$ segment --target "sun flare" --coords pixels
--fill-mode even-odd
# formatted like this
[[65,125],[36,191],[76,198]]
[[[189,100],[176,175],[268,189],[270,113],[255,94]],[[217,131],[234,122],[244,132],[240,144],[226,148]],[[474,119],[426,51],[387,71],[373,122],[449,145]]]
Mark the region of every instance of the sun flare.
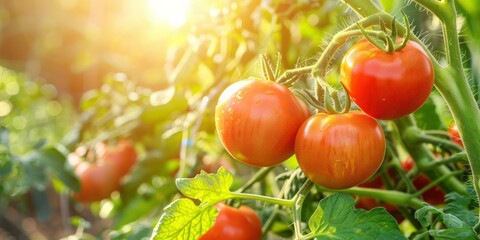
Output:
[[150,18],[153,23],[166,23],[173,27],[179,27],[185,24],[187,19],[187,15],[190,3],[190,0],[177,0],[173,1],[167,0],[148,0],[148,6],[150,13]]

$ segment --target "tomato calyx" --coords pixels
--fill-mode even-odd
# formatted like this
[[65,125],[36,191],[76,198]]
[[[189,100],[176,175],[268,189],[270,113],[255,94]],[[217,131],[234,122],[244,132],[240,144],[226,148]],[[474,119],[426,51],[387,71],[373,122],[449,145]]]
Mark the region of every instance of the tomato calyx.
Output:
[[397,44],[397,30],[396,26],[397,22],[394,16],[392,20],[390,33],[389,35],[383,22],[382,21],[380,25],[382,31],[378,34],[378,38],[384,43],[382,43],[375,39],[371,37],[371,35],[367,31],[361,24],[357,22],[357,25],[362,34],[365,38],[369,42],[379,49],[387,53],[392,53],[399,50],[403,49],[407,44],[410,37],[410,28],[408,18],[402,10],[403,19],[405,24],[406,32],[401,44]]
[[333,91],[331,94],[328,87],[325,88],[324,100],[326,111],[330,114],[343,114],[349,112],[351,104],[350,97],[343,86],[342,82],[342,87],[345,93],[345,100],[343,108],[339,98],[338,91]]

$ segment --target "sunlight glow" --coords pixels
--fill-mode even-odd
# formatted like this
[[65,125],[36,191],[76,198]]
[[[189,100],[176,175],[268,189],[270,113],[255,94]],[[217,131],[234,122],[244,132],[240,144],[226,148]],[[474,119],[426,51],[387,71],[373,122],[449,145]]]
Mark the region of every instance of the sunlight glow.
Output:
[[190,0],[173,0],[175,1],[167,0],[148,0],[148,6],[150,13],[150,17],[153,23],[166,23],[172,27],[179,27],[185,24],[187,19],[187,15],[190,2]]

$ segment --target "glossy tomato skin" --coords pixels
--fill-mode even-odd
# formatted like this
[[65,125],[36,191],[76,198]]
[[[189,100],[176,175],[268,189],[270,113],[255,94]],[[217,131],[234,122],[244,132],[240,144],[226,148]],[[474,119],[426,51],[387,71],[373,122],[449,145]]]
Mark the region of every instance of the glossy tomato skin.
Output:
[[217,208],[219,212],[214,225],[209,231],[199,238],[199,240],[216,240],[220,239],[229,240],[260,240],[262,237],[262,224],[259,217],[255,211],[245,205],[237,209],[223,204],[218,204]]
[[108,145],[102,142],[97,143],[95,147],[96,147],[97,157],[98,158],[111,163],[111,165],[118,169],[118,172],[123,176],[128,174],[137,161],[137,153],[135,148],[133,144],[130,140],[126,139],[122,139],[116,144]]
[[319,113],[309,118],[300,128],[297,134],[296,140],[295,153],[300,167],[309,179],[315,183],[321,186],[332,189],[343,189],[355,186],[367,180],[378,170],[382,163],[385,154],[386,146],[384,135],[381,127],[372,117],[360,112],[351,112],[343,114],[333,114]]
[[119,189],[120,185],[120,174],[116,170],[110,163],[102,162],[91,163],[89,162],[80,162],[75,169],[75,172],[79,178],[81,184],[81,188],[80,192],[74,192],[73,197],[78,201],[86,203],[98,201],[102,200],[110,197],[111,193]]
[[378,119],[394,119],[402,117],[414,112],[427,100],[433,86],[434,80],[434,70],[431,61],[421,46],[412,41],[408,41],[406,47],[392,53],[387,53],[377,48],[366,40],[362,39],[350,48],[345,55],[341,64],[341,81],[353,101],[367,114]]
[[461,146],[463,146],[463,142],[458,131],[458,129],[456,125],[455,124],[451,124],[448,129],[448,131],[452,141],[456,143]]
[[[446,193],[438,186],[434,186],[422,194],[423,200],[428,203],[432,205],[437,205],[442,204],[446,201],[444,199]],[[412,180],[412,182],[416,189],[419,190],[431,183],[431,181],[426,175],[422,174],[420,174]],[[409,172],[413,168],[415,164],[412,158],[408,157],[407,159],[402,162],[402,168],[407,172]]]
[[301,124],[311,115],[305,103],[299,100],[285,87],[280,84],[271,81],[253,80],[242,80],[227,87],[221,95],[215,110],[215,118],[216,128],[220,139],[227,151],[237,160],[250,165],[259,167],[272,166],[279,164],[291,156],[294,152],[294,145],[296,133]]

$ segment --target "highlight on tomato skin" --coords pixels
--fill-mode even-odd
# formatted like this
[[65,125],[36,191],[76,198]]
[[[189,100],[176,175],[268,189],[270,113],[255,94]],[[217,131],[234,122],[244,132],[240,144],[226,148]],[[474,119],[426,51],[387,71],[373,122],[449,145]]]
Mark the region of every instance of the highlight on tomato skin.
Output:
[[278,165],[293,155],[296,135],[298,129],[301,125],[311,114],[306,105],[291,93],[289,89],[282,85],[272,81],[248,79],[239,81],[227,87],[221,95],[215,109],[215,123],[218,135],[223,145],[233,158],[250,166],[262,167]]
[[342,60],[340,69],[341,81],[347,92],[358,107],[367,114],[375,118],[385,120],[400,118],[414,112],[421,107],[428,98],[433,87],[434,79],[434,70],[431,60],[419,44],[409,40],[407,44],[403,49],[391,53],[387,53],[376,47],[365,39],[362,39],[352,46],[347,52]]
[[258,214],[254,210],[244,204],[238,208],[231,207],[222,203],[215,205],[219,212],[216,218],[216,220],[212,228],[199,238],[199,240],[216,240],[220,239],[231,240],[260,240],[262,237],[262,224]]
[[295,152],[299,166],[309,179],[313,182],[326,188],[335,189],[343,189],[355,186],[369,179],[380,167],[383,161],[386,149],[385,138],[381,126],[371,117],[361,112],[355,111],[343,114],[333,114],[319,113],[309,118],[299,129],[296,139]]

